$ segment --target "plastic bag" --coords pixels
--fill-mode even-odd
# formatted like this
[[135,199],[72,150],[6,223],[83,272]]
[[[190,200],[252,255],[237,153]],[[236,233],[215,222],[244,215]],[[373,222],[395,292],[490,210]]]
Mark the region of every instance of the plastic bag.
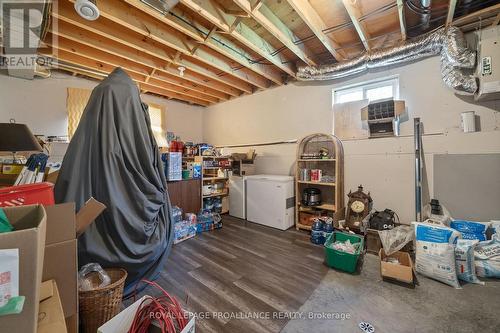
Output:
[[492,240],[481,242],[477,245],[474,252],[475,258],[475,264],[476,272],[477,276],[483,277],[494,278],[500,278],[500,239],[495,237]]
[[486,241],[486,231],[490,225],[490,223],[484,223],[471,221],[461,220],[455,220],[450,223],[450,227],[460,232],[462,236],[462,238],[467,239],[475,240],[476,239],[480,241]]
[[347,253],[352,254],[356,253],[358,249],[360,244],[358,243],[352,243],[348,240],[344,242],[337,241],[331,244],[330,247],[335,250]]
[[455,248],[454,243],[460,237],[460,233],[453,229],[445,226],[428,224],[416,222],[411,222],[415,226],[416,246],[416,259],[415,264],[417,272],[429,277],[447,284],[460,290],[460,286],[457,278],[455,258]]
[[[105,287],[110,284],[111,280],[109,276],[102,268],[98,263],[90,263],[83,266],[78,273],[79,291],[87,291]],[[98,287],[94,287],[91,280],[86,276],[94,272],[98,273],[101,282]]]
[[390,255],[400,250],[408,243],[413,240],[414,236],[414,232],[412,226],[401,225],[391,230],[378,231],[379,236],[383,247],[386,254]]
[[484,283],[477,278],[475,269],[474,250],[475,246],[480,242],[478,240],[460,239],[457,242],[455,249],[455,255],[457,275],[458,279],[471,283],[481,284],[484,285]]

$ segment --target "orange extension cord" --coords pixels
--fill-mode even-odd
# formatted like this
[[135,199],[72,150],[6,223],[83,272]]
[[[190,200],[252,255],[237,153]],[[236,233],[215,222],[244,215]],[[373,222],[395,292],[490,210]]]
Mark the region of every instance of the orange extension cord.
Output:
[[128,333],[147,333],[150,326],[154,321],[160,326],[162,333],[179,333],[188,323],[185,312],[178,301],[167,293],[163,288],[156,283],[145,279],[140,281],[155,287],[161,291],[162,295],[158,297],[148,297],[143,300],[135,316]]

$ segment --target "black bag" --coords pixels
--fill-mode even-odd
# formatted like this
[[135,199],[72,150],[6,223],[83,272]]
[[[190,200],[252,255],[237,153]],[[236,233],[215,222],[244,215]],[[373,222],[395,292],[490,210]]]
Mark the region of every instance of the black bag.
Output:
[[389,209],[385,209],[385,210],[381,212],[377,211],[373,214],[369,221],[369,225],[370,229],[381,230],[389,230],[394,228],[395,226],[395,212]]

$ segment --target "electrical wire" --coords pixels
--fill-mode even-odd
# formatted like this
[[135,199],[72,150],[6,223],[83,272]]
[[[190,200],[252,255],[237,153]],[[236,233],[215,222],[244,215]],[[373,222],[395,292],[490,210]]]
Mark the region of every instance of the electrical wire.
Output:
[[[170,296],[161,286],[154,282],[142,278],[141,282],[151,285],[161,291],[161,296],[156,297],[148,296],[142,301],[135,315],[128,333],[147,333],[154,322],[160,327],[162,333],[178,333],[187,325],[188,321],[186,317],[186,313],[182,308],[180,304],[175,297]],[[135,300],[135,294],[139,283],[135,286],[134,295],[134,302]]]

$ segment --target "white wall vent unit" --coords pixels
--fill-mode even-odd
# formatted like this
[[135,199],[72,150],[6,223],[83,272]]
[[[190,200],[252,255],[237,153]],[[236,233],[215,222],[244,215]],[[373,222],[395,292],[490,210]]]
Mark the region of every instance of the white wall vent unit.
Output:
[[500,26],[493,27],[481,30],[476,33],[478,40],[478,58],[477,56],[478,62],[476,74],[479,80],[479,89],[475,96],[475,100],[478,101],[493,100],[500,99]]
[[246,212],[247,220],[253,222],[282,230],[286,230],[294,225],[294,208],[295,204],[294,189],[294,178],[290,176],[268,175],[252,175],[246,177]]

